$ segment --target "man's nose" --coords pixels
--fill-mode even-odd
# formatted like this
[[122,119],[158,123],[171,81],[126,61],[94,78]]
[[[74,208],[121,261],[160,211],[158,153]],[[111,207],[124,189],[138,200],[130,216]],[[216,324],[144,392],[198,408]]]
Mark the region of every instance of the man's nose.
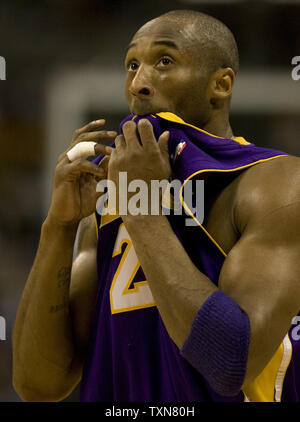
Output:
[[153,96],[154,92],[154,90],[150,82],[150,76],[146,69],[142,66],[140,66],[137,71],[131,83],[130,88],[130,92],[134,95],[135,95],[139,97],[149,97]]

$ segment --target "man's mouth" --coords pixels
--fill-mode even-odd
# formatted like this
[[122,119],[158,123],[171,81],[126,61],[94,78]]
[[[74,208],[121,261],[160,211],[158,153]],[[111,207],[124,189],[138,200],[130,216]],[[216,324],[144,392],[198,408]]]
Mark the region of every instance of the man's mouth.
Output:
[[165,111],[162,107],[155,106],[148,101],[150,100],[146,100],[136,99],[136,98],[132,101],[131,108],[131,112],[134,114],[143,116],[144,115],[156,114],[160,112]]
[[151,115],[159,113],[165,110],[158,108],[138,107],[132,107],[132,114],[134,114],[140,116]]

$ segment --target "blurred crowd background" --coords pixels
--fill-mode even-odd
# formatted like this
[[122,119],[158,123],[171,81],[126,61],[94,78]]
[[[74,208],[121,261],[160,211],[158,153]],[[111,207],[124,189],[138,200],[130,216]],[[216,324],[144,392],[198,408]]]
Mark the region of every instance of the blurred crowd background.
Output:
[[[143,23],[169,10],[190,8],[212,14],[228,25],[236,37],[239,49],[241,65],[233,97],[231,122],[235,135],[240,135],[260,146],[272,147],[300,156],[300,82],[292,79],[292,58],[300,55],[300,1],[286,1],[156,0],[146,1],[122,0],[0,0],[0,55],[6,59],[6,80],[0,80],[0,315],[6,319],[6,340],[0,340],[0,401],[21,401],[12,386],[11,334],[18,303],[34,258],[39,239],[41,225],[47,213],[50,197],[53,172],[58,155],[67,148],[74,130],[95,118],[107,118],[107,129],[116,130],[120,122],[129,112],[123,97],[124,51],[132,36]],[[78,401],[78,387],[67,400]]]

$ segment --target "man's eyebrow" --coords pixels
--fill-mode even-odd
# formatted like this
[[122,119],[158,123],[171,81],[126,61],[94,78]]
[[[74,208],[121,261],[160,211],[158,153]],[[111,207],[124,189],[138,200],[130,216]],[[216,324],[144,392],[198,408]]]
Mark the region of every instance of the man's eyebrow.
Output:
[[[179,50],[179,48],[176,43],[170,40],[159,40],[157,41],[153,41],[151,45],[154,46],[158,46],[160,45],[169,47],[174,49]],[[128,45],[125,51],[126,55],[130,48],[136,47],[136,43],[133,42]]]
[[179,48],[176,43],[170,40],[157,40],[159,41],[155,41],[151,44],[154,46],[159,45],[167,46],[177,50],[179,50]]
[[125,54],[127,54],[128,50],[136,46],[136,43],[132,42],[134,43],[130,43],[127,47],[125,51]]

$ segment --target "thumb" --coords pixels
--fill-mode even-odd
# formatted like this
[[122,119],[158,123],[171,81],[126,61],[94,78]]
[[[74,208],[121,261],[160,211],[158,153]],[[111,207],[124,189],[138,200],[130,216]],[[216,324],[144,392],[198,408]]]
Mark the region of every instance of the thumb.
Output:
[[108,166],[110,157],[109,155],[105,155],[107,156],[103,156],[105,157],[100,161],[99,166],[103,168],[105,173],[106,173],[107,176],[108,170]]
[[160,136],[158,140],[158,145],[163,155],[169,155],[168,147],[168,143],[170,135],[170,132],[168,131],[164,131]]

